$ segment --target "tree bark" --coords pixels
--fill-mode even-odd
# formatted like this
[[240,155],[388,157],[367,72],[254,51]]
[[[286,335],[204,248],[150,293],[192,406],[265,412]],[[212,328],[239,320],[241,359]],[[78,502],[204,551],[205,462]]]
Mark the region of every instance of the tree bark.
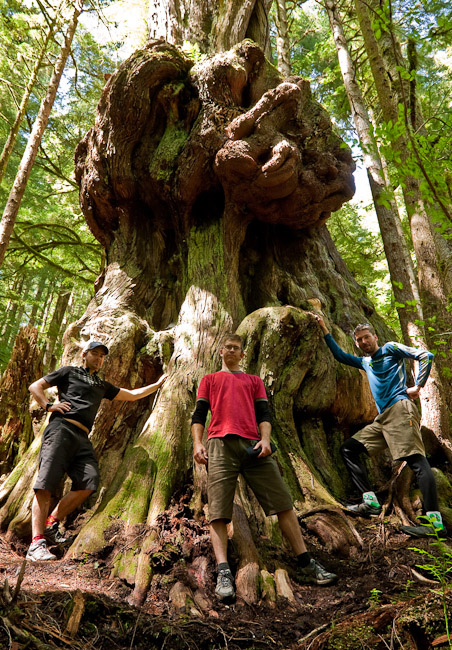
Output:
[[268,55],[270,46],[268,13],[272,0],[228,0],[220,5],[214,0],[204,0],[194,3],[189,0],[179,0],[169,3],[158,0],[150,0],[148,13],[149,19],[149,39],[157,39],[161,38],[172,44],[181,44],[187,41],[192,44],[196,44],[202,53],[211,53],[227,51],[237,43],[246,38],[253,39]]
[[37,342],[37,330],[28,326],[19,330],[12,353],[11,358],[0,381],[0,476],[10,471],[28,448],[33,438],[33,432],[30,411],[30,396],[28,390],[28,385],[43,375],[42,354]]
[[291,72],[290,61],[290,49],[288,25],[286,2],[285,0],[277,0],[276,5],[276,17],[277,39],[277,49],[278,71],[284,76],[289,76]]
[[55,368],[50,368],[53,353],[63,320],[71,295],[71,290],[63,290],[58,296],[52,318],[47,331],[47,342],[44,355],[44,367],[50,371]]
[[82,10],[83,0],[75,0],[72,16],[69,22],[64,42],[57,60],[54,69],[46,94],[42,102],[25,150],[12,188],[7,201],[0,224],[0,267],[2,264],[11,236],[20,206],[42,137],[45,130],[56,95],[60,81],[71,46],[72,40],[76,30],[79,16]]

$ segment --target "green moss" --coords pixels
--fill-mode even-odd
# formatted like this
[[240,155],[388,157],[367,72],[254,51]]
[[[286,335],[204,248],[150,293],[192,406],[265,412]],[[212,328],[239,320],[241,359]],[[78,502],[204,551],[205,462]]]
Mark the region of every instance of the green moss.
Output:
[[152,177],[163,183],[169,183],[171,177],[175,170],[177,159],[189,136],[188,132],[176,125],[171,124],[167,126],[157,148],[154,153],[149,165],[149,172]]
[[336,629],[331,635],[328,642],[328,648],[332,650],[362,650],[362,648],[375,647],[375,644],[378,640],[372,627],[367,625],[357,625],[352,628],[342,629]]

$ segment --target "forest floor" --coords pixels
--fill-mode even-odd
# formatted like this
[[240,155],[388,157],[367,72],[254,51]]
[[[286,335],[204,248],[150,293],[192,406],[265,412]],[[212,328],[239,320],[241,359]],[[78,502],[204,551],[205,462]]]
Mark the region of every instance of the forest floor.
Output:
[[[250,605],[239,599],[231,605],[216,603],[214,596],[214,572],[209,570],[204,590],[205,602],[211,607],[199,616],[175,610],[168,591],[181,577],[181,571],[169,568],[154,582],[142,609],[127,604],[133,588],[118,578],[112,577],[109,560],[86,555],[82,560],[62,559],[48,563],[27,563],[18,594],[14,592],[26,551],[25,543],[0,537],[0,650],[50,649],[117,650],[190,649],[197,650],[270,648],[315,650],[321,648],[352,650],[366,648],[401,648],[406,649],[452,648],[446,634],[445,613],[452,612],[452,588],[435,583],[423,582],[433,576],[415,565],[444,562],[444,571],[452,567],[452,545],[449,541],[440,548],[430,539],[414,540],[399,532],[394,524],[356,518],[354,522],[364,542],[363,548],[351,558],[336,558],[322,549],[315,536],[305,529],[305,539],[312,554],[340,577],[335,585],[326,587],[300,585],[292,580],[295,602],[280,599],[272,607],[264,603]],[[289,559],[285,566],[290,576],[292,568]],[[438,559],[433,561],[425,551]]]

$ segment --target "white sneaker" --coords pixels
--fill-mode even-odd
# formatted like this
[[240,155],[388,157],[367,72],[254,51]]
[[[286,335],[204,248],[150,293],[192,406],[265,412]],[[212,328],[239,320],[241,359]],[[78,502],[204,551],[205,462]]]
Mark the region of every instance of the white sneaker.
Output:
[[49,551],[47,547],[45,539],[40,540],[31,544],[26,555],[26,559],[32,561],[46,561],[57,560],[56,556]]

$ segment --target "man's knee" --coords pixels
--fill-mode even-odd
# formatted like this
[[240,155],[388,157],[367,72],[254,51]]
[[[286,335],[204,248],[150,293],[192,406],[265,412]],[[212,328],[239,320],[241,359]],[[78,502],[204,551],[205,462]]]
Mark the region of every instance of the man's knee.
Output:
[[355,438],[352,437],[344,442],[341,447],[340,451],[344,459],[356,457],[363,453],[367,454],[368,453],[365,445]]

